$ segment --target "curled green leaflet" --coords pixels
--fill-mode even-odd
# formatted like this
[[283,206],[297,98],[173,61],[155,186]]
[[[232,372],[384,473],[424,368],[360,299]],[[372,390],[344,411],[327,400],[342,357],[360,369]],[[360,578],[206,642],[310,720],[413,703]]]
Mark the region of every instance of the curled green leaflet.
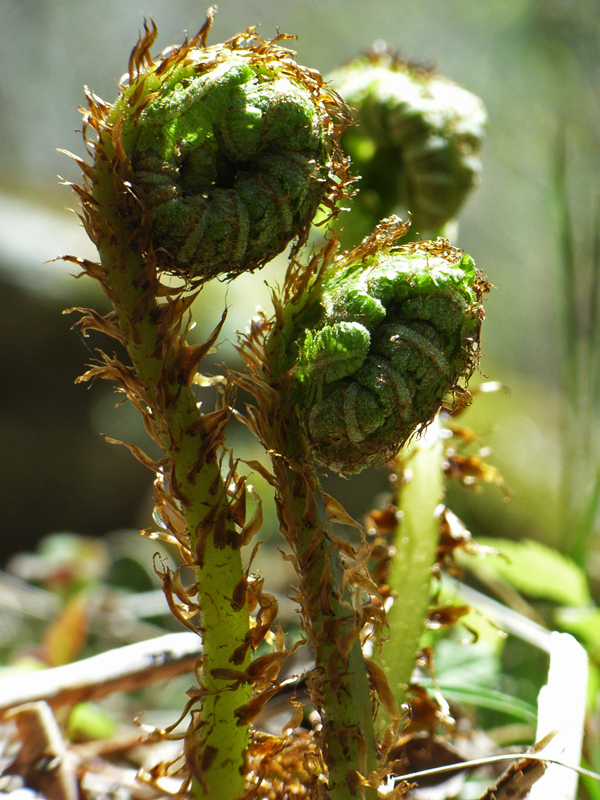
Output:
[[469,256],[442,239],[399,246],[382,243],[378,231],[329,267],[322,281],[309,290],[309,299],[297,315],[289,317],[283,330],[287,368],[292,368],[296,408],[315,459],[335,471],[356,472],[368,465],[386,463],[415,432],[420,430],[432,420],[447,394],[457,391],[459,379],[468,380],[478,363],[480,328],[483,317],[482,296],[490,287]]
[[329,76],[332,85],[355,111],[356,126],[348,127],[342,139],[342,146],[351,157],[354,169],[361,176],[359,196],[353,201],[353,212],[361,212],[364,217],[378,220],[394,212],[404,216],[410,211],[412,218],[412,230],[423,235],[436,235],[447,222],[454,219],[471,190],[476,186],[481,168],[479,156],[487,120],[484,105],[478,97],[433,71],[420,68],[398,59],[387,51],[359,56]]
[[[293,241],[303,245],[317,210],[322,204],[334,213],[345,182],[346,163],[338,147],[338,138],[348,118],[342,103],[315,72],[295,64],[292,53],[275,42],[264,41],[251,29],[218,46],[205,46],[209,25],[198,37],[180,47],[167,49],[156,61],[143,52],[144,68],[126,75],[117,102],[106,110],[101,132],[125,158],[130,168],[121,175],[129,199],[122,214],[132,231],[131,238],[146,257],[149,253],[159,269],[197,282],[218,276],[231,276],[261,267]],[[100,146],[97,157],[106,158]]]

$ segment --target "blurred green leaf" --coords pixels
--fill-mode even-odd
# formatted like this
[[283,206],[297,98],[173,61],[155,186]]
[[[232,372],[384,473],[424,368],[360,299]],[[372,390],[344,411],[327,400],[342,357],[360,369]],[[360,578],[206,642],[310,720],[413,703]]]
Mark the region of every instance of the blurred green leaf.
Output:
[[526,540],[519,542],[502,539],[491,539],[477,536],[477,542],[482,545],[496,548],[501,554],[497,557],[488,557],[484,559],[470,557],[463,563],[483,580],[492,575],[502,579],[527,596],[551,600],[564,605],[580,607],[590,605],[591,599],[585,572],[570,559],[551,548],[536,541]]
[[555,618],[560,628],[570,633],[582,642],[592,657],[600,658],[600,609],[596,608],[560,608],[555,610]]
[[[534,705],[501,691],[478,686],[466,686],[447,685],[443,682],[437,685],[446,701],[454,703],[459,703],[493,711],[497,711],[532,724],[536,724],[537,718],[537,712]],[[420,681],[423,686],[433,685],[427,681]]]
[[69,738],[73,741],[104,739],[109,739],[115,736],[119,727],[117,723],[107,710],[94,703],[84,702],[74,706],[69,716],[68,727]]
[[[590,800],[600,800],[600,785],[598,782],[587,776],[582,776],[581,779],[582,784],[584,785]],[[587,769],[591,768],[589,763],[584,758],[582,761],[582,766]]]
[[435,668],[437,681],[448,686],[468,686],[491,687],[497,684],[497,678],[500,671],[500,660],[493,647],[486,643],[459,642],[449,638],[439,641],[435,649]]
[[438,643],[435,650],[435,681],[425,678],[418,682],[425,687],[437,686],[447,701],[467,704],[478,708],[501,712],[505,714],[534,724],[537,718],[536,707],[527,702],[497,689],[501,673],[500,659],[492,646],[488,643],[463,643],[447,638]]

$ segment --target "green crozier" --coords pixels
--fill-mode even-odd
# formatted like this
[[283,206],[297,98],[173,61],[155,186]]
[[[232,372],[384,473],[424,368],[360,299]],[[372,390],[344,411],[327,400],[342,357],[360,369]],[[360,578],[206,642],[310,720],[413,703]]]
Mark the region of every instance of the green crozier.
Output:
[[364,235],[381,219],[393,213],[405,217],[408,212],[412,215],[411,238],[432,238],[439,235],[450,236],[448,227],[456,218],[464,202],[478,182],[481,169],[480,154],[488,118],[482,101],[475,95],[433,71],[424,69],[397,58],[392,52],[386,50],[358,56],[328,76],[333,87],[354,110],[356,125],[348,128],[342,138],[342,147],[352,160],[353,169],[360,177],[359,192],[344,220],[344,239]]
[[294,369],[293,387],[296,409],[316,461],[335,470],[354,473],[369,465],[388,461],[415,432],[421,430],[433,419],[446,395],[457,390],[460,378],[468,380],[478,362],[480,328],[483,317],[481,298],[489,286],[468,255],[441,240],[375,249],[373,236],[335,262],[319,285],[310,290],[300,311],[289,316],[281,336],[285,342],[284,367]]
[[[302,237],[331,187],[329,183],[332,143],[331,121],[316,91],[307,81],[303,69],[270,59],[264,64],[253,50],[223,48],[191,51],[187,58],[161,77],[158,90],[147,96],[129,127],[128,153],[135,175],[135,190],[152,215],[152,245],[165,269],[191,277],[227,275],[258,268],[282,251],[294,237]],[[146,73],[136,80],[146,83],[149,77]],[[135,84],[126,91],[135,98]],[[154,68],[159,73],[161,61]]]

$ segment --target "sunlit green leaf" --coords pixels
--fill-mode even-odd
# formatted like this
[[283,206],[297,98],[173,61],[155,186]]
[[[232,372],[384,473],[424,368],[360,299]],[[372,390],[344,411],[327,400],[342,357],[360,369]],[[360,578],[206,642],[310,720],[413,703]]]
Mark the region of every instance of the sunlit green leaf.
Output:
[[596,608],[560,608],[555,610],[555,617],[560,628],[570,633],[579,639],[585,646],[588,651],[597,650],[600,656],[600,609]]
[[85,740],[108,739],[114,737],[118,729],[118,724],[106,709],[94,703],[86,702],[74,705],[69,717],[68,726],[69,737],[73,740]]
[[485,582],[486,576],[493,575],[502,579],[527,596],[551,600],[564,605],[580,607],[590,604],[591,600],[585,574],[573,561],[551,548],[536,541],[526,540],[519,542],[502,539],[488,539],[484,537],[477,537],[478,543],[496,548],[501,554],[497,557],[488,557],[484,559],[470,557],[462,562]]

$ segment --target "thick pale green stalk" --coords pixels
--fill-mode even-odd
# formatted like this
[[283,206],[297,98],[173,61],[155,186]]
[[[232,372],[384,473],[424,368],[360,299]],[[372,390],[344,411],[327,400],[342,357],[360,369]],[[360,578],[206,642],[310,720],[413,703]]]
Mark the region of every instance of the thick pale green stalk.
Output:
[[[406,701],[406,694],[415,665],[416,656],[424,630],[431,599],[431,577],[439,542],[440,525],[435,513],[444,496],[443,447],[440,435],[439,414],[428,427],[424,435],[413,440],[396,458],[402,465],[405,481],[398,487],[396,502],[400,519],[394,542],[395,553],[390,564],[388,583],[395,597],[394,603],[387,613],[391,639],[384,645],[381,658],[394,698],[399,706]],[[452,218],[434,234],[438,237],[457,238],[458,222]]]
[[197,472],[203,440],[197,429],[201,417],[192,389],[183,382],[165,383],[164,376],[175,355],[174,347],[165,352],[158,324],[157,305],[155,298],[142,301],[144,290],[140,280],[144,265],[142,259],[128,245],[130,232],[113,210],[112,196],[114,179],[102,160],[97,164],[94,199],[99,204],[105,232],[98,240],[105,286],[115,308],[135,373],[142,385],[166,455],[172,466],[171,483],[177,490],[190,539],[191,551],[195,553],[198,539],[204,531],[206,542],[202,563],[196,566],[203,646],[203,688],[206,692],[196,724],[196,746],[193,750],[192,772],[195,776],[192,791],[194,798],[212,797],[221,800],[236,800],[243,794],[245,750],[248,744],[249,728],[238,724],[235,710],[250,700],[252,689],[247,685],[234,686],[230,681],[213,678],[213,670],[245,668],[249,657],[237,665],[233,660],[234,651],[244,645],[249,627],[248,607],[233,604],[234,590],[242,584],[244,577],[240,550],[224,540],[235,540],[233,524],[216,546],[214,529],[206,532],[205,516],[212,510],[216,519],[223,512],[226,498],[218,460],[209,461]]
[[389,626],[389,640],[383,646],[380,658],[398,706],[405,701],[430,602],[431,571],[435,563],[439,537],[439,521],[434,514],[443,497],[442,443],[439,434],[439,418],[435,418],[422,437],[413,440],[398,457],[402,460],[405,481],[400,488],[397,503],[401,515],[394,543],[395,554],[391,561],[388,582],[395,599],[387,615]]

